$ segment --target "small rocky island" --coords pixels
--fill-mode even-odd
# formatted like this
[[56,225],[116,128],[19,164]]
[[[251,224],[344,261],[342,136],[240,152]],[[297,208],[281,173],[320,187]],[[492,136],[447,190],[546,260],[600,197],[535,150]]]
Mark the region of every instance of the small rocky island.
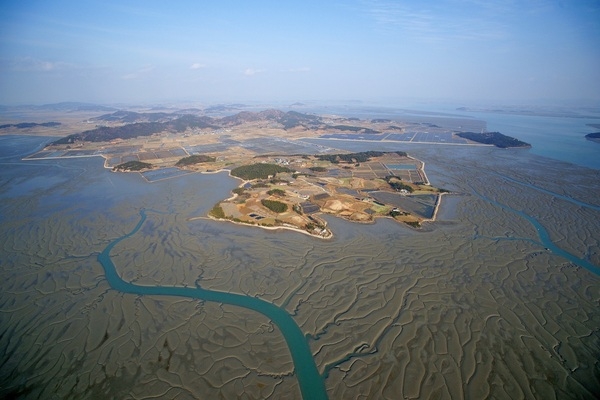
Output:
[[593,133],[592,133],[585,135],[586,139],[599,143],[600,143],[600,132],[595,132]]

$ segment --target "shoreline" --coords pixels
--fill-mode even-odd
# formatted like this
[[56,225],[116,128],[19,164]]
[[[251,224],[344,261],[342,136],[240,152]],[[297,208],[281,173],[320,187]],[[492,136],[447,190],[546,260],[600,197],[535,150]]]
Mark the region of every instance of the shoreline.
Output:
[[229,219],[217,218],[208,215],[206,216],[190,217],[186,219],[187,221],[204,220],[209,220],[221,222],[228,222],[240,226],[244,226],[252,228],[259,228],[276,231],[277,230],[287,230],[305,234],[306,235],[320,239],[329,240],[334,237],[333,231],[329,236],[314,235],[305,230],[304,230],[290,226],[266,226],[234,221]]
[[[190,217],[186,219],[187,221],[204,220],[209,220],[221,222],[228,222],[240,226],[259,228],[275,231],[278,230],[287,230],[303,234],[320,239],[329,240],[335,236],[331,230],[331,235],[327,236],[314,235],[307,231],[296,227],[288,226],[268,226],[234,221],[230,219],[213,217],[207,214],[206,216],[202,216]],[[383,216],[374,217],[372,221],[356,221],[332,214],[326,214],[353,223],[368,225],[372,225],[376,224],[378,219],[390,219],[407,227],[414,230],[420,229],[423,226],[415,227],[401,221],[398,221],[393,217],[387,215]],[[431,218],[422,219],[421,223],[429,223],[437,221],[437,216],[441,203],[443,195],[456,194],[451,192],[438,193],[438,197],[434,208],[434,212]],[[234,195],[224,201],[233,199],[238,196],[234,192]]]
[[[145,182],[151,184],[196,173],[203,174],[217,174],[227,172],[228,177],[236,179],[241,182],[237,187],[241,187],[252,181],[231,175],[231,168],[222,168],[217,170],[205,171],[199,171],[185,168],[173,167],[188,173],[184,174],[167,177],[153,181],[148,180],[142,172],[158,170],[164,167],[153,168],[142,171],[114,171],[112,167],[107,166],[108,157],[103,154],[95,154],[93,155],[58,157],[53,157],[26,159],[30,160],[58,159],[65,158],[78,158],[101,157],[104,159],[103,167],[114,173],[137,173],[143,178]],[[287,226],[266,226],[242,222],[238,222],[228,219],[217,218],[209,216],[188,217],[188,221],[203,219],[207,219],[217,221],[224,221],[233,223],[242,226],[256,227],[271,230],[287,230],[305,234],[312,237],[328,240],[334,237],[333,231],[329,236],[316,235],[297,227]],[[389,218],[412,229],[420,229],[422,223],[429,222],[435,222],[442,199],[442,195],[450,193],[438,193],[434,210],[433,217],[421,220],[419,228],[397,220],[391,216],[383,215],[374,217],[372,221],[356,221],[332,214],[328,214],[353,223],[364,224],[375,224],[379,218]],[[413,156],[407,155],[408,158],[417,162],[416,170],[425,178],[425,185],[431,185],[425,170],[425,162]],[[221,201],[230,201],[239,196],[234,192],[233,195]],[[475,146],[493,146],[494,145],[479,145],[475,144]],[[331,139],[340,141],[343,139]],[[363,141],[369,142],[366,140],[356,140]]]

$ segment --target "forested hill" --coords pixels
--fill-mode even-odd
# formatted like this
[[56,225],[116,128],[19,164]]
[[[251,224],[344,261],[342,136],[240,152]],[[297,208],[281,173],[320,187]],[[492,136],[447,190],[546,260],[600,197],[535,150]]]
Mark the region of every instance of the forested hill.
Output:
[[245,123],[259,121],[268,121],[281,124],[285,130],[300,127],[311,129],[321,126],[321,117],[299,113],[294,111],[284,112],[277,110],[266,110],[257,113],[244,111],[234,115],[221,118],[216,118],[205,116],[187,115],[163,113],[142,113],[119,111],[94,118],[98,121],[123,122],[127,124],[116,127],[101,127],[67,136],[54,142],[53,144],[69,144],[81,141],[99,142],[120,139],[128,139],[140,136],[147,136],[164,131],[183,132],[189,128],[211,128],[215,129],[240,125]]
[[218,126],[213,125],[210,117],[199,117],[187,115],[189,116],[183,116],[174,120],[165,122],[143,122],[133,123],[117,127],[102,127],[67,136],[52,143],[55,144],[68,144],[80,141],[98,142],[109,141],[117,139],[128,139],[143,136],[149,136],[153,134],[165,131],[183,132],[188,128],[217,128]]
[[586,139],[597,142],[600,142],[600,132],[595,132],[593,133],[592,133],[585,135]]
[[456,135],[466,139],[474,141],[479,143],[493,145],[500,148],[523,147],[532,147],[529,143],[524,142],[512,137],[504,135],[499,132],[484,132],[480,133],[472,132],[460,132],[456,134]]

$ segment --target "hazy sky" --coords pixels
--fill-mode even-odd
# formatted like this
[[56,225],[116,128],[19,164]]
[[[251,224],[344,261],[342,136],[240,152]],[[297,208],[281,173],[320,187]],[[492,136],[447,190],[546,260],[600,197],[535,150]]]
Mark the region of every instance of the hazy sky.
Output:
[[488,0],[394,1],[390,0],[216,1],[83,1],[45,1],[3,0],[0,6],[0,104],[82,101],[106,103],[193,100],[204,102],[238,101],[375,100],[390,98],[441,98],[467,101],[530,102],[536,100],[588,99],[600,102],[600,0],[529,1],[509,0]]

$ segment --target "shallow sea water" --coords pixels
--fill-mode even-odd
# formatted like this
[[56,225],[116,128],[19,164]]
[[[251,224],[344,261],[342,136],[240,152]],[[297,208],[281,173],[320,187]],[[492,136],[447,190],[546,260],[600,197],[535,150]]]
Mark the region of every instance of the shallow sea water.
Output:
[[[140,208],[152,209],[139,232],[116,245],[110,255],[121,278],[136,285],[196,287],[257,297],[288,311],[305,335],[330,398],[592,398],[599,392],[600,316],[597,307],[600,300],[600,251],[599,172],[538,157],[526,151],[473,147],[385,145],[385,150],[403,150],[424,161],[431,184],[454,191],[440,211],[441,220],[416,231],[385,219],[369,225],[360,225],[326,216],[335,236],[329,242],[288,231],[269,231],[199,218],[238,184],[226,174],[193,174],[148,184],[139,174],[116,174],[102,168],[101,158],[22,162],[19,157],[37,146],[35,141],[25,140],[4,148],[0,178],[0,395],[4,397],[43,398],[301,398],[288,347],[277,327],[264,316],[244,308],[193,299],[125,294],[110,288],[97,256],[111,241],[131,231],[138,222]],[[543,225],[553,243],[576,258],[592,263],[599,270],[588,270],[547,249],[534,226],[511,209],[525,213]],[[354,150],[357,143],[318,142]]]

